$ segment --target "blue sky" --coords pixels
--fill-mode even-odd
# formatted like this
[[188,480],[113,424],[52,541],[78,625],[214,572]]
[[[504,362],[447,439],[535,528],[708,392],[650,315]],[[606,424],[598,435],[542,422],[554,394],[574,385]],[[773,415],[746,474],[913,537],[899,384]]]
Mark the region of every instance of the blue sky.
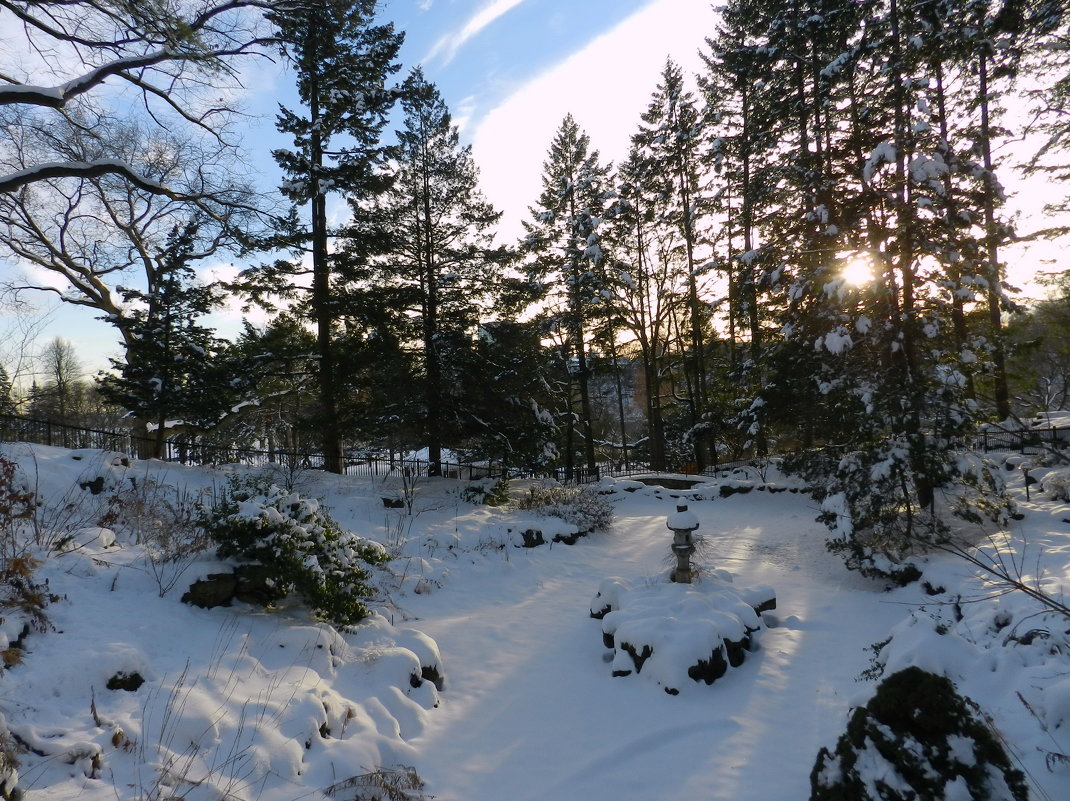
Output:
[[[709,0],[388,0],[380,5],[382,17],[406,32],[399,79],[419,63],[428,78],[438,86],[462,132],[463,141],[472,145],[488,198],[506,214],[502,225],[507,238],[520,233],[520,221],[538,194],[541,168],[551,137],[566,113],[572,113],[608,161],[623,157],[630,136],[657,83],[661,67],[669,55],[690,70],[697,69],[697,53],[706,35],[712,34],[715,17]],[[245,137],[253,168],[266,189],[277,185],[279,174],[268,154],[270,148],[288,144],[274,132],[274,110],[292,94],[286,74],[265,64],[247,77],[246,107],[261,118],[251,120]],[[119,355],[111,326],[95,319],[96,313],[40,296],[41,309],[48,312],[49,322],[37,335],[36,350],[57,336],[71,341],[90,374],[108,366],[108,357]],[[0,358],[11,365],[11,340],[4,342],[5,321],[0,318]],[[215,320],[226,336],[237,331],[236,313]],[[219,274],[232,274],[237,268],[216,264]]]

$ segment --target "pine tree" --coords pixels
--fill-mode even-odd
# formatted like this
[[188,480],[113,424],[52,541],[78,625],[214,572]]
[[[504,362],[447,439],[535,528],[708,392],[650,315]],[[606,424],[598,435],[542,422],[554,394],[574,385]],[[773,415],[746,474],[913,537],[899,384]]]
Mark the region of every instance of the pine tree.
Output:
[[230,362],[240,365],[241,376],[253,402],[246,405],[240,416],[242,427],[258,441],[260,447],[273,453],[279,452],[293,455],[294,465],[298,456],[305,456],[317,451],[316,400],[316,339],[298,316],[282,314],[274,317],[264,328],[257,328],[246,322],[242,332],[230,349]]
[[520,322],[501,320],[483,323],[463,365],[462,379],[468,389],[466,401],[469,409],[466,445],[460,449],[469,459],[490,461],[534,471],[546,469],[559,455],[555,443],[558,433],[557,424],[549,411],[553,403],[549,386],[550,365],[547,352],[542,344],[537,321]]
[[[948,505],[973,504],[999,516],[999,503],[970,495],[969,484],[983,494],[995,487],[983,474],[967,476],[957,455],[972,419],[962,362],[970,356],[955,335],[956,297],[966,283],[984,288],[983,266],[995,251],[986,242],[986,183],[991,175],[984,162],[976,133],[990,126],[961,124],[967,112],[977,114],[976,52],[963,59],[943,41],[928,9],[904,9],[898,0],[813,0],[788,7],[756,0],[736,6],[752,10],[747,14],[729,14],[711,65],[711,87],[731,98],[732,55],[759,56],[761,88],[779,99],[776,143],[745,154],[722,142],[725,159],[756,156],[782,166],[775,198],[778,213],[743,222],[762,242],[751,254],[770,253],[770,285],[782,288],[781,337],[761,354],[769,369],[749,410],[759,431],[761,417],[793,422],[799,442],[824,446],[800,468],[819,485],[827,519],[847,534],[840,541],[852,565],[872,570],[883,557],[900,558],[914,545],[944,534],[942,488],[952,490]],[[875,275],[870,283],[854,287],[843,276],[851,259],[867,259]],[[940,71],[954,72],[955,104],[949,99]]]
[[765,362],[774,337],[775,279],[783,263],[782,250],[793,252],[774,236],[772,220],[794,213],[784,189],[791,177],[784,154],[799,130],[786,99],[793,95],[792,73],[777,67],[779,50],[768,44],[776,33],[780,6],[758,0],[736,0],[723,8],[721,29],[706,41],[708,52],[703,54],[705,69],[698,79],[705,99],[705,140],[709,149],[708,167],[712,172],[708,187],[710,211],[721,221],[713,261],[725,275],[728,342],[722,392],[717,400],[723,414],[745,429],[746,443],[761,455],[767,447],[765,406],[754,406],[750,401],[764,390],[768,366]]
[[[383,168],[384,150],[379,138],[397,94],[383,87],[387,77],[398,69],[395,60],[403,37],[388,24],[374,24],[376,0],[301,0],[297,3],[280,5],[269,15],[276,28],[280,48],[294,69],[301,106],[297,109],[280,108],[276,128],[293,137],[293,148],[273,151],[287,178],[281,190],[294,206],[288,225],[269,245],[293,251],[300,257],[294,262],[281,262],[246,273],[247,290],[262,297],[273,292],[292,297],[297,290],[293,277],[311,272],[311,287],[302,305],[317,331],[319,406],[319,420],[326,468],[334,473],[343,470],[339,408],[340,393],[335,321],[340,301],[333,279],[338,270],[337,253],[331,251],[326,199],[332,192],[368,199],[388,189],[391,180]],[[303,269],[301,255],[311,254],[311,271]],[[307,223],[297,215],[302,208],[308,212]]]
[[[492,247],[493,226],[501,216],[483,197],[478,187],[478,172],[469,146],[460,146],[458,131],[438,91],[417,68],[405,82],[402,95],[403,128],[397,132],[397,142],[389,152],[394,171],[394,184],[368,211],[386,237],[382,254],[373,255],[364,276],[365,290],[382,298],[383,291],[391,296],[399,338],[417,340],[422,364],[421,419],[417,425],[428,448],[431,474],[438,474],[444,441],[459,430],[465,413],[461,385],[452,378],[474,332],[482,310],[495,305],[503,252]],[[359,202],[354,211],[359,217],[363,212]]]
[[565,462],[566,472],[571,475],[574,468],[574,413],[571,387],[574,383],[579,392],[581,435],[587,469],[592,471],[596,468],[589,381],[588,348],[592,322],[600,314],[601,290],[598,267],[603,257],[599,228],[612,192],[609,179],[609,167],[601,164],[598,151],[591,149],[589,137],[579,127],[571,115],[567,115],[556,132],[543,167],[542,191],[536,205],[529,209],[532,219],[523,223],[527,234],[522,248],[531,255],[527,266],[530,277],[542,285],[549,331],[556,332],[561,340],[563,362],[568,378]]

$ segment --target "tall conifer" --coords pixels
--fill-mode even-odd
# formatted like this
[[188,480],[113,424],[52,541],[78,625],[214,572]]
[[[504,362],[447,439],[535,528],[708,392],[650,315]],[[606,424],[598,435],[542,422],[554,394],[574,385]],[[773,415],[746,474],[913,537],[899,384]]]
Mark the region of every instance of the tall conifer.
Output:
[[[438,91],[417,68],[404,83],[402,99],[403,125],[390,152],[395,178],[393,185],[370,210],[385,237],[384,253],[370,260],[369,292],[390,292],[397,307],[394,323],[413,329],[400,335],[417,341],[422,363],[422,420],[418,423],[428,449],[432,473],[438,473],[444,439],[462,424],[465,402],[456,372],[483,310],[492,307],[501,284],[502,251],[492,248],[492,227],[500,217],[478,189],[478,172],[469,146],[460,146],[458,131]],[[364,213],[360,202],[354,204],[357,217]]]
[[[574,381],[579,393],[581,432],[584,458],[588,469],[593,471],[596,465],[589,382],[588,345],[592,321],[597,317],[602,300],[598,266],[603,258],[599,229],[612,192],[608,166],[602,165],[598,151],[592,149],[588,135],[581,130],[571,115],[567,115],[554,136],[543,168],[542,191],[535,205],[530,207],[531,219],[523,223],[527,234],[523,248],[530,254],[528,274],[542,286],[550,325],[563,335],[563,349],[571,386]],[[571,474],[574,464],[572,398],[570,392],[567,426],[566,469]]]
[[[276,128],[293,137],[293,146],[272,152],[287,177],[281,191],[294,204],[289,226],[272,244],[299,255],[294,262],[281,261],[248,275],[255,291],[293,296],[296,291],[295,276],[311,274],[311,287],[301,304],[317,330],[319,418],[326,469],[339,473],[343,468],[338,407],[339,397],[338,354],[334,343],[340,302],[334,280],[338,256],[329,243],[333,233],[328,227],[327,200],[330,193],[369,198],[389,188],[390,178],[383,168],[384,150],[379,138],[397,94],[385,88],[385,80],[399,68],[395,60],[403,38],[391,25],[375,23],[376,0],[299,0],[278,6],[269,16],[276,27],[279,46],[295,72],[300,107],[280,107]],[[305,267],[304,255],[310,256],[311,268]]]

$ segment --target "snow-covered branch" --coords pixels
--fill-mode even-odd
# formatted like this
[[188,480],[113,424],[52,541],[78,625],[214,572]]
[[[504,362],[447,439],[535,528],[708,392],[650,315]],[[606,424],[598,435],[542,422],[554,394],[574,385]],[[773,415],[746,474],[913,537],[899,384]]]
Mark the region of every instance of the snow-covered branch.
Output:
[[35,182],[59,178],[96,178],[111,174],[120,176],[138,188],[151,193],[163,195],[173,198],[179,196],[175,191],[138,173],[129,163],[115,159],[102,159],[89,162],[55,162],[37,165],[5,175],[0,176],[0,194],[14,192],[25,186]]
[[133,81],[133,76],[127,71],[143,69],[167,61],[189,58],[187,56],[164,49],[160,49],[142,56],[120,58],[89,71],[84,74],[57,87],[44,87],[21,84],[10,84],[0,87],[0,105],[25,104],[59,109],[65,107],[71,99],[92,90],[112,76],[120,76]]

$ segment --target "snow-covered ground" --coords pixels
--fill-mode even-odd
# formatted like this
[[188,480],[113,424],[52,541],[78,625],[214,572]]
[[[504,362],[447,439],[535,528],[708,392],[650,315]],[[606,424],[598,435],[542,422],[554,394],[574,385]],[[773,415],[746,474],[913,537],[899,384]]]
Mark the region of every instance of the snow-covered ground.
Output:
[[[382,543],[396,558],[374,577],[380,592],[374,616],[351,633],[312,621],[296,601],[271,612],[242,605],[201,610],[179,602],[191,581],[225,568],[208,553],[188,562],[152,563],[130,520],[105,519],[117,542],[97,527],[117,491],[150,507],[159,487],[183,487],[174,515],[220,486],[236,468],[211,470],[121,461],[101,452],[4,445],[45,505],[38,513],[42,543],[57,529],[74,534],[64,553],[47,555],[34,576],[56,600],[45,609],[54,630],[30,632],[0,678],[0,711],[21,749],[18,786],[31,799],[245,799],[355,799],[375,769],[412,766],[438,801],[630,801],[711,799],[765,801],[807,798],[814,757],[842,733],[850,710],[873,694],[874,644],[893,638],[879,653],[889,672],[913,663],[945,674],[980,705],[1026,771],[1034,799],[1070,799],[1070,620],[1045,614],[1023,593],[1000,595],[961,559],[934,555],[924,573],[933,595],[920,584],[891,591],[850,572],[824,547],[827,531],[815,521],[815,503],[780,479],[768,487],[739,479],[713,480],[685,492],[610,480],[600,487],[616,510],[613,528],[566,543],[520,548],[525,528],[568,534],[566,523],[463,501],[461,481],[423,480],[416,485],[411,509],[385,509],[382,498],[404,494],[404,487],[311,472],[277,478],[323,500],[342,527]],[[635,589],[666,586],[672,559],[666,519],[683,502],[698,519],[704,581],[774,589],[777,598],[744,662],[710,685],[685,680],[671,696],[647,673],[613,677],[613,653],[602,643],[603,622],[590,616],[591,602],[606,578]],[[1023,515],[1003,544],[1024,573],[1057,599],[1070,577],[1070,506],[1033,489],[1027,503],[1020,471],[1008,474]],[[21,612],[4,609],[0,651],[22,632]],[[137,673],[146,681],[136,689],[107,689],[110,678]],[[754,488],[722,498],[720,484]],[[103,476],[100,495],[78,485]],[[148,512],[133,522],[148,531]]]

